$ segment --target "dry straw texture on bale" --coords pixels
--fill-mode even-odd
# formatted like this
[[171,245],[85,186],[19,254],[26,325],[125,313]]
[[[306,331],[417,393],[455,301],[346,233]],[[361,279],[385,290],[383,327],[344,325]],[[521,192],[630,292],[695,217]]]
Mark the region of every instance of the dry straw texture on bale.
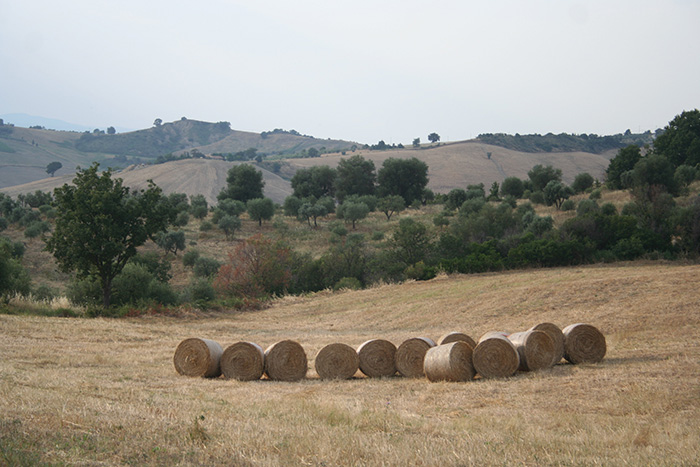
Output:
[[595,327],[589,324],[577,323],[565,327],[562,331],[564,338],[564,356],[566,360],[574,364],[585,363],[596,363],[602,361],[606,352],[606,341],[604,335]]
[[490,332],[483,335],[479,340],[473,352],[473,365],[478,374],[485,378],[490,378],[507,377],[513,375],[517,370],[520,364],[518,352],[510,341],[503,332]]
[[396,369],[402,376],[414,378],[424,376],[424,370],[423,365],[425,354],[430,348],[435,347],[435,342],[428,338],[422,337],[418,337],[408,339],[398,346],[396,351],[395,358]]
[[317,373],[321,379],[346,379],[350,378],[356,373],[359,368],[359,357],[354,348],[342,343],[332,343],[322,348],[316,356],[314,365]]
[[262,347],[257,344],[250,342],[238,342],[231,345],[225,349],[221,358],[221,370],[225,378],[230,379],[236,379],[242,381],[250,381],[260,379],[264,372],[264,362],[265,356]]
[[306,354],[303,348],[298,342],[291,340],[283,340],[272,345],[265,350],[265,373],[270,380],[287,381],[297,381],[303,379],[306,375],[308,367],[308,363]]
[[552,366],[552,362],[554,361],[555,349],[554,343],[547,333],[537,330],[529,330],[523,332],[515,333],[508,336],[518,352],[520,360],[519,370],[524,371],[533,371]]
[[393,376],[396,372],[395,360],[396,346],[392,343],[383,339],[372,339],[365,342],[358,347],[357,352],[359,359],[359,368],[367,377],[382,377]]
[[182,375],[197,377],[217,377],[221,375],[220,361],[223,351],[220,344],[212,340],[199,338],[189,338],[182,341],[177,347],[174,356],[174,364],[177,372]]
[[456,341],[451,343],[440,345],[429,349],[426,353],[424,361],[424,372],[429,381],[433,382],[438,381],[460,382],[472,380],[475,375],[475,371],[472,360],[473,350],[471,346],[465,341]]
[[564,355],[564,336],[561,329],[553,323],[545,322],[532,327],[530,330],[538,330],[547,333],[553,342],[555,351],[552,365],[558,364],[562,359]]
[[476,346],[476,343],[473,338],[466,334],[461,332],[451,332],[444,335],[438,340],[437,345],[442,345],[458,341],[463,341],[468,343],[473,350]]

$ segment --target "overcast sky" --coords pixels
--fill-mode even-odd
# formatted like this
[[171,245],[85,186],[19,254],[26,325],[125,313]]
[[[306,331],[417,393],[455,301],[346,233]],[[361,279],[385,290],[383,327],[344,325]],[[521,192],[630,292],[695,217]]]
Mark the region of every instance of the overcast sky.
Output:
[[371,0],[247,0],[165,0],[0,0],[0,114],[26,113],[102,128],[114,126],[138,129],[150,127],[156,117],[168,122],[184,117],[207,121],[229,121],[234,129],[260,132],[277,128],[292,129],[321,138],[336,138],[368,143],[409,143],[418,136],[425,143],[430,132],[436,131],[444,141],[469,139],[485,132],[614,134],[630,129],[635,132],[662,128],[678,113],[700,107],[700,1],[696,0],[548,0],[461,1]]

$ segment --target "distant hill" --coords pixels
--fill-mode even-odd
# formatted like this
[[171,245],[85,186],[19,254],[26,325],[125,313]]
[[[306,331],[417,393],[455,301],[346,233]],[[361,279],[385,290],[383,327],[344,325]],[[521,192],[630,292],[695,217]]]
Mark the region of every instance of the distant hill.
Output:
[[124,133],[108,134],[101,130],[88,132],[58,131],[39,128],[26,128],[5,124],[0,127],[0,188],[27,183],[47,177],[46,166],[51,161],[62,162],[63,168],[56,174],[74,173],[76,166],[88,166],[95,160],[105,167],[122,168],[132,164],[152,163],[160,157],[170,154],[178,156],[191,151],[206,154],[233,154],[253,148],[261,155],[293,155],[312,148],[322,152],[346,149],[357,144],[349,141],[320,139],[302,135],[294,131],[275,130],[261,134],[231,130],[228,122],[211,123],[185,119],[174,122],[166,123],[147,129]]
[[[482,183],[488,189],[494,181],[501,182],[507,177],[514,176],[523,179],[527,178],[527,173],[535,164],[551,165],[562,170],[564,182],[571,184],[577,174],[585,172],[602,181],[609,161],[617,152],[613,150],[598,154],[580,152],[548,153],[526,153],[489,145],[473,140],[432,146],[424,146],[419,149],[409,148],[384,151],[374,151],[363,149],[343,155],[339,153],[312,158],[287,159],[279,162],[276,172],[268,169],[272,164],[268,162],[254,165],[264,173],[265,194],[280,204],[292,191],[289,180],[298,169],[319,165],[335,167],[342,158],[357,154],[373,161],[377,169],[381,168],[383,161],[390,157],[403,158],[417,157],[429,165],[429,188],[438,193],[446,193],[455,188],[464,188],[468,185]],[[209,159],[186,159],[157,165],[131,166],[115,175],[124,179],[125,184],[136,188],[144,187],[150,178],[167,193],[182,192],[189,194],[202,193],[210,203],[215,203],[216,195],[225,185],[226,171],[235,163]],[[6,188],[0,190],[13,196],[38,190],[48,191],[72,180],[73,174]]]
[[606,151],[619,149],[632,144],[642,146],[653,143],[654,136],[650,131],[640,134],[633,134],[629,130],[623,134],[600,136],[593,134],[570,134],[562,133],[557,135],[550,133],[543,135],[538,134],[520,135],[521,134],[511,135],[501,133],[491,134],[480,134],[476,139],[484,143],[518,151],[531,153],[544,152],[584,152],[600,154]]
[[[125,185],[135,189],[146,188],[150,179],[162,189],[165,194],[177,192],[190,195],[203,194],[210,204],[216,204],[216,196],[226,185],[226,178],[228,170],[234,165],[240,163],[205,159],[186,159],[178,161],[173,161],[162,164],[130,166],[113,174],[114,178],[122,178]],[[33,192],[37,190],[48,192],[64,184],[73,182],[74,174],[69,174],[40,180],[25,184],[0,189],[0,191],[14,197],[21,193]],[[263,173],[263,179],[265,183],[264,194],[277,203],[282,203],[286,197],[292,194],[290,182],[261,167],[255,167]]]

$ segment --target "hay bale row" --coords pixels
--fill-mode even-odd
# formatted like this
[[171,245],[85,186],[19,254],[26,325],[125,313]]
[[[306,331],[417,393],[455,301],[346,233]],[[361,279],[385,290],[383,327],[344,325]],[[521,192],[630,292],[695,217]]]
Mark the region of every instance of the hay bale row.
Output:
[[[482,335],[477,342],[464,333],[451,332],[441,337],[437,344],[427,337],[416,337],[405,340],[398,348],[386,339],[371,339],[361,344],[356,350],[346,344],[334,343],[323,347],[315,357],[315,370],[321,379],[350,379],[359,371],[371,378],[394,376],[397,372],[404,377],[416,378],[425,376],[431,381],[468,381],[479,375],[483,378],[500,378],[512,376],[518,371],[533,371],[558,364],[563,357],[572,364],[601,362],[606,352],[605,336],[593,326],[581,323],[572,324],[562,330],[552,323],[541,323],[526,331],[514,333],[494,331]],[[264,350],[253,342],[238,342],[224,349],[217,342],[200,338],[190,338],[182,341],[175,351],[174,362],[177,373],[188,376],[214,378],[223,374],[225,378],[246,381],[260,379],[264,374],[269,380],[286,381],[298,381],[306,376],[308,365],[306,353],[300,344],[291,340],[280,341]]]

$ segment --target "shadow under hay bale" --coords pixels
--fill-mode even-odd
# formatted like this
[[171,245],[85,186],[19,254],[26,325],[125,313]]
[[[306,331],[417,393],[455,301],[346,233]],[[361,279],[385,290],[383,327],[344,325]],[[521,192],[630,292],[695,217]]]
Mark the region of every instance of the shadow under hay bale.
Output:
[[552,339],[554,346],[554,353],[552,366],[558,364],[564,356],[564,336],[560,328],[553,323],[545,322],[532,327],[530,330],[537,330],[545,332]]
[[468,343],[473,350],[476,346],[476,341],[468,335],[464,333],[458,332],[451,332],[444,335],[438,340],[437,345],[443,345],[454,342],[459,341],[463,341]]
[[185,376],[213,378],[221,375],[220,359],[223,353],[223,350],[220,344],[212,340],[199,338],[189,338],[182,341],[177,347],[173,359],[175,368],[178,373]]
[[395,365],[397,370],[402,376],[412,378],[422,377],[425,375],[423,365],[425,355],[428,350],[436,345],[431,339],[423,337],[417,337],[408,339],[398,346],[395,355]]
[[480,338],[473,352],[473,364],[476,372],[484,378],[496,378],[512,376],[517,370],[520,364],[518,352],[513,345],[504,332],[488,332]]
[[562,331],[564,338],[564,358],[568,361],[574,364],[585,363],[596,363],[602,361],[606,353],[606,341],[604,335],[595,327],[589,324],[577,323],[565,327]]
[[299,381],[305,377],[308,369],[308,363],[306,354],[302,346],[297,342],[290,340],[283,340],[272,345],[265,350],[265,373],[270,380],[285,381]]
[[359,359],[359,368],[362,373],[369,377],[384,377],[393,376],[396,372],[395,360],[396,346],[392,343],[383,339],[372,339],[365,342],[358,347],[357,352]]
[[552,362],[554,361],[555,349],[554,343],[547,333],[537,330],[529,330],[524,332],[514,333],[507,337],[513,344],[518,352],[520,361],[519,370],[524,371],[533,371],[552,366]]
[[468,381],[473,379],[476,373],[474,368],[472,359],[473,355],[473,349],[467,342],[459,340],[449,343],[430,348],[426,353],[424,361],[424,372],[429,381],[434,382],[438,381],[459,382]]
[[354,348],[342,343],[332,343],[322,348],[316,356],[314,366],[316,371],[320,378],[325,380],[336,379],[349,379],[356,373],[359,368],[359,357]]
[[257,344],[250,342],[238,342],[231,345],[225,349],[221,358],[221,370],[225,378],[230,379],[235,379],[241,381],[251,381],[260,379],[264,372],[264,367],[265,355],[262,347]]

